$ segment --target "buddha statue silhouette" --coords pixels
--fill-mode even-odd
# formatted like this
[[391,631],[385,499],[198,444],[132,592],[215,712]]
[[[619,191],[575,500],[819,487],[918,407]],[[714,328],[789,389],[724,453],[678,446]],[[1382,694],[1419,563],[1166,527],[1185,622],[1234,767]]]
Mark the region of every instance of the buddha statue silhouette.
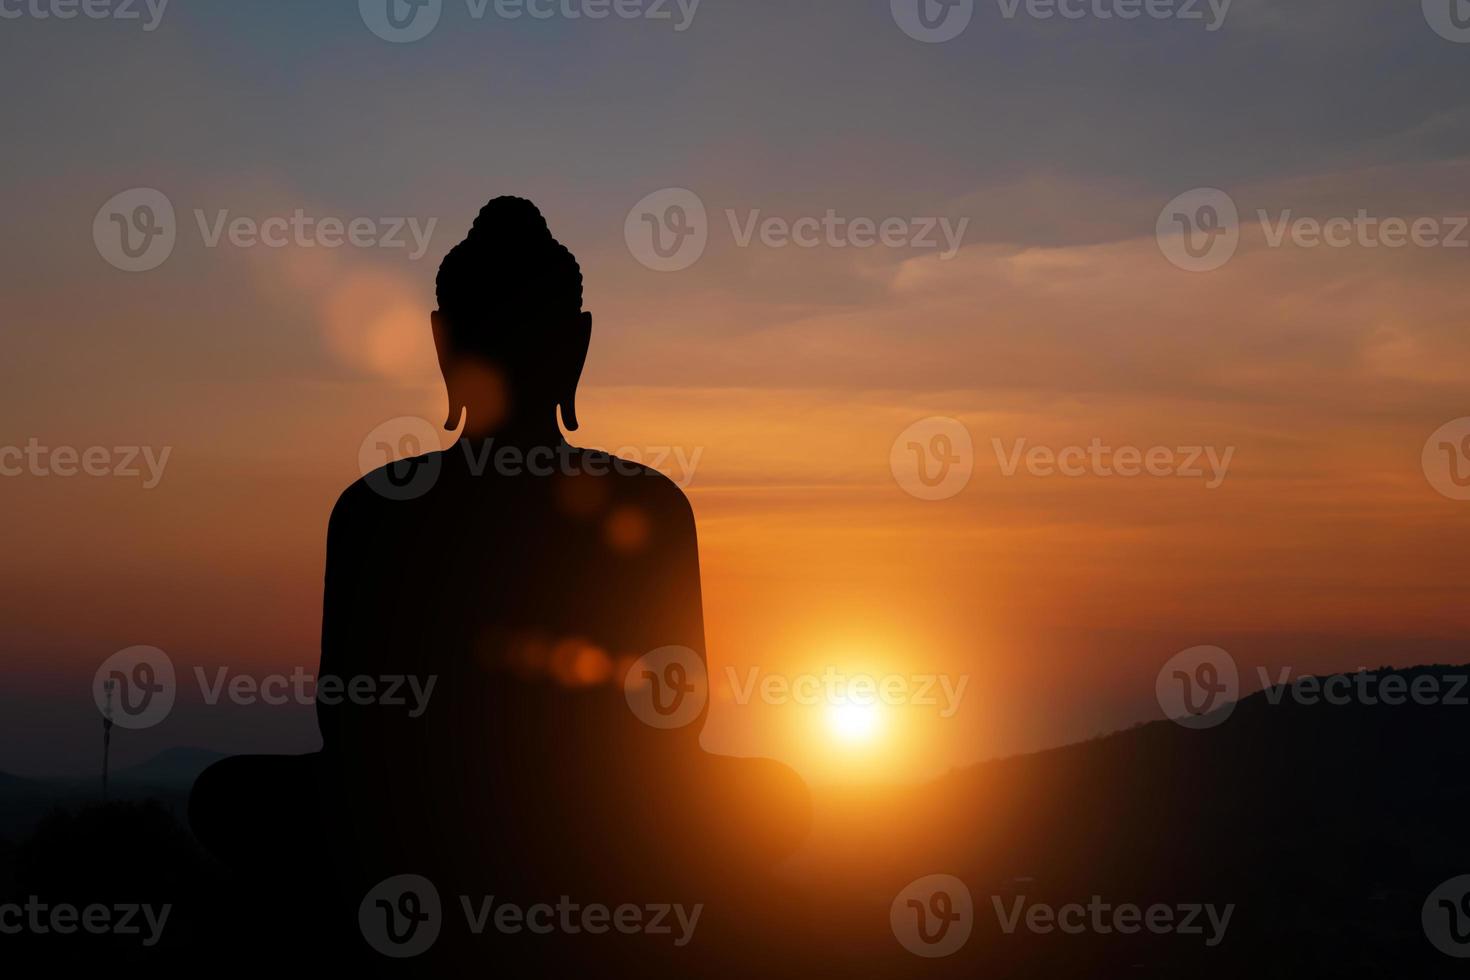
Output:
[[[576,395],[593,323],[583,308],[581,269],[531,202],[506,196],[491,201],[440,267],[432,331],[448,395],[447,429],[464,428],[456,445],[372,472],[342,493],[329,522],[320,677],[340,680],[336,698],[317,697],[323,749],[308,756],[227,758],[200,777],[190,804],[191,823],[205,846],[243,874],[278,865],[281,849],[317,841],[352,888],[404,870],[534,893],[557,894],[576,886],[653,890],[676,880],[728,880],[773,864],[799,844],[810,820],[806,788],[791,770],[770,760],[710,756],[697,744],[709,700],[697,687],[705,651],[695,519],[684,493],[663,475],[623,459],[567,445],[557,419],[577,430]],[[634,663],[632,683],[672,684],[651,694],[656,705],[689,694],[698,708],[675,727],[639,716],[624,688]],[[429,694],[425,704],[351,696],[353,678],[413,678]],[[648,671],[646,655],[671,648],[695,660]]]

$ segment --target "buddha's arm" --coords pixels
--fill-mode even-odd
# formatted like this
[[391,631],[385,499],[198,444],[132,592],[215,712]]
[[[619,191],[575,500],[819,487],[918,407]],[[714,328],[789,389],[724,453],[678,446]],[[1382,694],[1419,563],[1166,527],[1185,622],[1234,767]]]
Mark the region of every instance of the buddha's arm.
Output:
[[[345,494],[334,509],[328,526],[324,588],[320,663],[318,677],[345,677],[350,654],[356,643],[358,616],[353,615],[355,586],[353,579],[359,558],[355,553],[355,535],[350,531],[351,513]],[[343,708],[340,702],[329,705],[318,699],[316,709],[319,729],[325,751],[340,746]]]
[[653,638],[660,645],[678,645],[693,649],[707,664],[706,645],[702,606],[702,595],[696,526],[692,509],[681,491],[675,504],[670,508],[669,533],[661,563],[663,572],[657,600],[665,605],[656,619],[663,634]]
[[702,595],[696,527],[692,509],[683,494],[670,484],[668,495],[656,505],[660,515],[652,541],[651,572],[635,606],[641,644],[633,653],[640,656],[667,647],[682,647],[694,651],[706,667],[702,708],[698,717],[671,734],[679,741],[691,740],[697,743],[708,711],[708,662],[702,604]]

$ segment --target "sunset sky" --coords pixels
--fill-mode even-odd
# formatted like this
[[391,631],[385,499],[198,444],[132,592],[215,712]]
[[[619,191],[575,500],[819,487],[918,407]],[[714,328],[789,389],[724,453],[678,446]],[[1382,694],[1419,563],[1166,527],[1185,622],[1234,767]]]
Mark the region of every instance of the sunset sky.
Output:
[[[1433,218],[1447,228],[1470,213],[1470,48],[1435,34],[1417,3],[1360,0],[1236,0],[1218,31],[1182,21],[1012,20],[983,0],[963,36],[934,45],[904,35],[885,0],[704,0],[683,32],[670,20],[475,19],[455,0],[423,41],[394,45],[373,36],[353,2],[174,0],[154,31],[123,21],[0,19],[5,234],[0,235],[0,445],[172,447],[163,479],[0,476],[1,771],[90,773],[100,746],[88,685],[103,658],[134,643],[162,647],[179,667],[257,674],[316,666],[326,519],[369,431],[398,415],[440,420],[445,407],[428,326],[436,267],[488,198],[531,197],[581,263],[595,327],[574,442],[653,455],[687,487],[698,521],[715,706],[704,744],[713,751],[777,756],[813,778],[914,778],[1159,717],[1154,675],[1180,649],[1214,643],[1233,654],[1253,691],[1257,666],[1303,673],[1467,659],[1470,505],[1435,491],[1420,459],[1431,433],[1470,412],[1470,247],[1273,247],[1257,216]],[[809,708],[734,704],[718,690],[728,671],[817,672],[967,677],[958,713],[904,706],[867,747],[817,733]],[[168,723],[115,741],[122,765],[178,744],[233,751],[309,751],[317,742],[309,710],[204,706],[186,691]],[[207,215],[437,220],[423,257],[385,248],[207,247],[194,211]],[[961,249],[742,246],[728,219],[821,217],[831,210],[850,219],[968,219]],[[1006,474],[994,447],[1234,447],[1223,479]],[[120,191],[157,188],[177,209],[177,248],[157,270],[127,274],[104,261],[91,234],[97,210]],[[1161,209],[1178,195],[1202,186],[1226,191],[1242,215],[1238,252],[1210,273],[1176,269],[1155,240]],[[662,188],[689,188],[708,207],[708,249],[689,269],[661,274],[640,264],[623,235],[633,205]],[[915,421],[955,418],[974,438],[973,480],[952,498],[927,502],[903,491],[889,467],[894,440]]]

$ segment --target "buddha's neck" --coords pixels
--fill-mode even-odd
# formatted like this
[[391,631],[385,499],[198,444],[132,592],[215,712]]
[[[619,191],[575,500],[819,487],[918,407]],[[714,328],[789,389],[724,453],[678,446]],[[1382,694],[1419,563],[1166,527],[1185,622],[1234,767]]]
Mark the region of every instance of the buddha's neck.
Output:
[[470,412],[460,439],[476,442],[492,441],[496,446],[513,446],[525,449],[561,446],[565,440],[554,415],[528,419],[504,419],[495,424],[488,424]]

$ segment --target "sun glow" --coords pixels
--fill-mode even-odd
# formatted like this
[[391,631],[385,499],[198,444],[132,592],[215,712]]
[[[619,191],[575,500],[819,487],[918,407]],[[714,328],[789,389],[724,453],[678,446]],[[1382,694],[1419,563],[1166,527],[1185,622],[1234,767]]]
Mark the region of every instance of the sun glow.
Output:
[[914,638],[865,619],[863,635],[843,635],[831,621],[854,618],[854,611],[847,609],[765,651],[766,663],[780,663],[780,672],[760,664],[732,663],[716,668],[711,675],[711,712],[701,743],[711,752],[726,752],[743,738],[758,742],[758,752],[791,765],[810,785],[892,784],[925,781],[945,771],[956,729],[946,687],[932,682],[935,660],[917,660],[907,651]]
[[854,743],[867,742],[874,738],[881,726],[878,706],[874,704],[864,704],[846,702],[830,704],[827,710],[827,718],[830,729],[841,740]]

